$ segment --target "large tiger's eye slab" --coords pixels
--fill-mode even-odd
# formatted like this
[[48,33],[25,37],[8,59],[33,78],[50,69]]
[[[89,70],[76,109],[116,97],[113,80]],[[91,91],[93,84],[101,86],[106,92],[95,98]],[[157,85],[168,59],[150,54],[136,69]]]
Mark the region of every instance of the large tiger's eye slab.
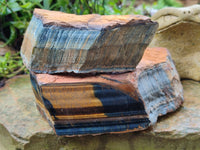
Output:
[[33,17],[25,34],[23,43],[21,49],[21,55],[26,66],[30,70],[36,73],[54,73],[73,72],[78,73],[101,72],[121,72],[133,70],[139,62],[145,49],[152,39],[155,32],[158,26],[156,22],[151,21],[148,17],[137,15],[127,15],[121,16],[113,15],[103,16],[95,14],[89,15],[80,15],[68,14],[60,12],[37,9],[35,9]]
[[158,116],[164,115],[177,109],[183,102],[183,91],[178,74],[167,50],[163,48],[147,48],[141,61],[133,72],[118,74],[99,74],[95,75],[87,74],[70,74],[60,75],[38,74],[31,73],[31,80],[36,98],[36,103],[41,113],[50,123],[57,135],[63,135],[70,136],[90,134],[119,133],[143,130],[147,128],[152,124],[156,123]]

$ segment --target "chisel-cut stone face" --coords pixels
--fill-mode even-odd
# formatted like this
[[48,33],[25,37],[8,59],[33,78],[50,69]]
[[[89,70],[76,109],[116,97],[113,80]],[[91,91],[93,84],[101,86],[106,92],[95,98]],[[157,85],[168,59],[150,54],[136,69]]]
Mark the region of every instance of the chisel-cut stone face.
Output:
[[158,22],[159,23],[159,27],[157,32],[150,46],[153,47],[166,47],[170,52],[175,63],[177,70],[180,75],[181,78],[186,78],[195,80],[200,81],[200,25],[200,5],[195,5],[193,6],[181,8],[165,8],[157,12],[152,18],[154,20]]
[[148,17],[136,15],[116,16],[118,15],[103,16],[95,14],[89,15],[82,15],[82,16],[47,10],[35,9],[34,14],[25,35],[21,50],[21,54],[24,62],[28,69],[36,73],[52,73],[73,72],[78,73],[101,72],[121,72],[133,70],[140,60],[145,49],[152,39],[158,25],[156,22],[152,22]]
[[183,102],[183,90],[175,67],[167,50],[163,48],[156,48],[152,49],[147,49],[142,59],[134,72],[119,74],[101,74],[94,76],[90,75],[72,74],[59,75],[39,74],[31,73],[31,80],[36,98],[36,103],[40,111],[54,129],[57,135],[63,135],[70,136],[90,134],[119,133],[143,130],[156,122],[158,117],[164,115],[177,109]]

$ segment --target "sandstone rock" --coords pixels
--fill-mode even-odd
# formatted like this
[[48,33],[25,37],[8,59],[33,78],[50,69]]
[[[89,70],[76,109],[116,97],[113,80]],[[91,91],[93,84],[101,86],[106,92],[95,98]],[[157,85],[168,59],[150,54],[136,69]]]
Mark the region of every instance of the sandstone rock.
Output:
[[199,50],[200,44],[200,20],[199,16],[200,12],[200,5],[196,5],[192,6],[183,8],[165,8],[157,12],[152,18],[152,20],[156,21],[159,23],[159,27],[157,32],[153,40],[150,45],[152,47],[166,47],[170,52],[175,63],[177,70],[179,73],[181,78],[187,78],[195,80],[200,81],[200,48]]
[[20,147],[22,147],[30,142],[31,138],[38,137],[38,138],[47,134],[50,136],[53,134],[51,129],[48,124],[44,121],[36,109],[34,104],[32,91],[30,90],[31,88],[30,82],[28,77],[23,78],[23,76],[19,76],[18,78],[14,78],[9,81],[4,87],[0,89],[0,107],[1,105],[0,114],[0,149],[10,150],[23,149]]
[[171,59],[170,55],[166,49],[162,48],[146,49],[146,50],[141,61],[133,72],[118,74],[110,74],[89,75],[83,76],[72,74],[59,75],[39,74],[31,73],[31,80],[36,98],[37,105],[40,111],[54,129],[57,135],[64,135],[69,136],[91,134],[98,134],[114,132],[126,132],[143,130],[156,122],[158,116],[164,115],[177,109],[183,102],[183,93],[182,86],[180,82],[178,74]]
[[184,99],[185,99],[183,107],[177,112],[173,114],[164,117],[160,119],[159,123],[157,125],[154,129],[153,132],[155,132],[157,137],[174,138],[172,139],[183,138],[192,139],[194,140],[199,138],[200,136],[200,125],[199,127],[200,119],[200,114],[199,116],[200,108],[200,83],[198,82],[193,81],[189,80],[183,80],[182,82],[184,89]]
[[79,150],[130,150],[140,149],[145,150],[153,149],[160,150],[174,150],[176,149],[199,150],[200,144],[199,139],[200,141],[200,115],[200,83],[189,80],[183,81],[184,95],[184,105],[177,111],[159,119],[157,125],[150,129],[143,132],[136,132],[132,133],[108,135],[90,136],[68,138],[66,137],[58,137],[53,133],[52,129],[47,122],[43,120],[36,108],[34,101],[34,95],[32,92],[30,81],[28,76],[18,76],[18,77],[11,79],[7,82],[6,86],[0,89],[0,107],[1,105],[0,114],[0,149],[3,150],[70,150],[74,149]]
[[47,73],[70,72],[80,73],[97,72],[121,72],[133,70],[140,60],[146,47],[150,42],[157,28],[157,23],[151,21],[148,17],[136,15],[132,15],[118,16],[114,15],[106,16],[102,16],[95,14],[78,16],[80,15],[68,14],[60,12],[37,9],[35,9],[33,17],[25,34],[24,40],[21,49],[21,54],[24,62],[28,69],[37,73]]

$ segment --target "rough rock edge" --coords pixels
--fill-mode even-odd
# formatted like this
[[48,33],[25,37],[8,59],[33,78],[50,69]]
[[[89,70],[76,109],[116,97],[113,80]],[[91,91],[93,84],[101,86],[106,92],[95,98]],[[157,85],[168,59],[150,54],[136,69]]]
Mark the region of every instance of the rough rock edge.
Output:
[[[102,30],[111,29],[123,26],[132,26],[138,24],[158,24],[157,22],[153,21],[148,17],[140,15],[125,15],[131,17],[136,17],[128,21],[124,24],[125,23],[121,23],[115,22],[115,24],[111,26],[109,25],[107,25],[104,27],[96,25],[89,25],[89,23],[99,19],[101,18],[101,15],[96,14],[82,15],[83,16],[94,16],[93,18],[89,19],[86,26],[85,27],[81,27],[79,26],[73,25],[67,22],[67,20],[64,22],[58,21],[54,21],[54,22],[45,18],[45,16],[42,16],[40,13],[40,12],[53,13],[53,12],[58,13],[64,15],[71,15],[72,17],[76,16],[80,16],[79,15],[69,14],[63,12],[53,11],[44,10],[36,8],[35,10],[34,8],[34,13],[33,13],[35,17],[41,20],[42,20],[44,26],[56,26],[72,28],[84,29],[93,30]],[[107,16],[109,16],[108,14]],[[118,16],[117,14],[116,16]],[[137,19],[138,18],[140,19]]]

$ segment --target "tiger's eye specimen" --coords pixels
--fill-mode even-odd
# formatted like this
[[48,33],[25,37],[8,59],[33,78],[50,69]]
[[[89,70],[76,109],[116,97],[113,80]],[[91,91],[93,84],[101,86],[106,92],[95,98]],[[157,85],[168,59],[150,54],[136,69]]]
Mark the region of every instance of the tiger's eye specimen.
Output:
[[178,72],[181,78],[194,79],[192,80],[200,81],[200,25],[200,5],[192,5],[194,6],[179,8],[166,8],[159,10],[153,17],[152,15],[152,20],[156,21],[159,23],[159,27],[157,32],[156,33],[154,38],[150,45],[152,47],[166,47],[170,52]]
[[169,52],[164,48],[147,48],[142,59],[133,72],[130,72],[118,74],[99,74],[95,75],[85,74],[74,74],[70,73],[57,75],[31,73],[31,80],[36,99],[36,103],[39,110],[53,128],[57,135],[71,136],[92,134],[115,133],[122,133],[143,130],[156,123],[158,116],[161,116],[176,110],[183,102],[183,90],[179,78],[179,76],[171,59]]
[[122,16],[113,15],[103,16],[95,14],[87,15],[77,15],[39,9],[35,9],[34,14],[25,35],[21,50],[21,54],[24,63],[28,69],[36,73],[50,73],[48,74],[56,73],[71,72],[78,73],[101,72],[121,72],[133,70],[139,62],[145,49],[152,39],[158,25],[157,23],[152,21],[147,17],[139,15],[126,15]]

